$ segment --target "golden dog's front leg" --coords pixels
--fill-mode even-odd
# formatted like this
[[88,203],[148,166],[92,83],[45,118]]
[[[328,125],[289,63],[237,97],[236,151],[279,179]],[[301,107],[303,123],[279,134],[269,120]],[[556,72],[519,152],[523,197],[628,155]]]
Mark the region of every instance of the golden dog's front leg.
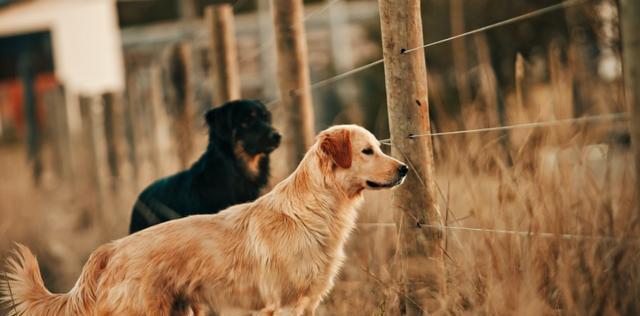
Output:
[[282,307],[276,309],[266,308],[260,311],[256,314],[251,316],[302,316],[303,314],[303,310],[299,310],[295,308],[291,307]]
[[273,306],[269,306],[262,309],[256,313],[252,313],[252,316],[271,316],[275,315],[275,311],[277,310],[277,307]]
[[294,308],[294,309],[295,314],[293,315],[299,316],[303,315],[311,302],[311,299],[307,296],[306,296],[299,299]]
[[308,297],[304,297],[300,299],[294,304],[289,306],[277,306],[271,305],[259,311],[255,316],[301,316],[305,313],[305,309],[309,306],[310,300]]
[[315,316],[315,312],[320,303],[322,299],[318,295],[318,297],[309,300],[309,302],[306,306],[302,315],[307,316]]
[[206,316],[209,314],[208,311],[209,310],[207,306],[205,305],[198,304],[194,304],[191,308],[192,314],[188,314],[190,315],[197,316]]

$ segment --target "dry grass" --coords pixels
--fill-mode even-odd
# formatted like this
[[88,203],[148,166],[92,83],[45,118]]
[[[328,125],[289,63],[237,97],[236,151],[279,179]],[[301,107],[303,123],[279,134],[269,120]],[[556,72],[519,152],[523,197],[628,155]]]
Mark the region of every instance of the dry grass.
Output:
[[[444,136],[435,138],[438,184],[446,225],[509,231],[532,232],[533,236],[492,232],[445,230],[447,292],[440,297],[440,314],[497,315],[637,315],[640,311],[640,244],[633,161],[630,146],[612,141],[611,135],[626,131],[627,121],[618,121],[510,131],[506,136],[498,132],[468,135]],[[350,245],[350,256],[340,282],[324,307],[325,314],[393,315],[398,313],[398,297],[402,287],[395,272],[399,266],[394,260],[397,237],[393,225],[361,225]],[[508,96],[507,105],[509,118],[515,117],[523,122],[561,118],[554,107],[567,106],[562,88],[537,85],[531,87],[522,107],[515,108],[516,98]],[[361,222],[391,222],[388,196],[370,196]],[[596,90],[596,109],[620,112],[617,86],[607,86]],[[464,122],[475,127],[491,126],[491,111],[484,111],[478,103],[468,105]],[[535,236],[536,232],[550,233],[558,236]],[[562,234],[576,235],[576,238],[563,238]]]
[[[610,144],[598,147],[588,145],[602,140],[602,131],[615,124],[579,127],[566,141],[547,146],[548,138],[554,138],[554,128],[534,131],[522,148],[512,149],[513,166],[506,164],[498,133],[469,136],[450,136],[438,139],[438,182],[448,219],[448,225],[591,236],[613,236],[616,240],[545,238],[450,230],[446,232],[446,266],[448,294],[440,299],[445,314],[502,315],[633,315],[640,312],[640,262],[633,194],[635,182],[629,148]],[[114,227],[105,228],[83,216],[82,198],[52,180],[41,189],[33,190],[26,176],[28,170],[19,148],[1,148],[3,178],[0,199],[2,249],[6,250],[15,239],[24,242],[35,248],[43,264],[48,284],[60,291],[72,285],[86,256],[100,242],[123,235],[127,225],[126,214],[134,195],[123,186],[113,198],[116,209],[109,210],[120,214]],[[322,307],[322,315],[393,315],[397,313],[400,286],[394,273],[397,267],[394,257],[397,237],[394,225],[370,225],[360,224],[349,245],[349,257],[335,289]],[[361,223],[392,223],[393,215],[388,192],[367,194],[367,201],[360,218]]]
[[[438,184],[443,193],[442,205],[448,205],[448,225],[493,229],[580,235],[586,237],[572,239],[515,235],[487,232],[447,230],[445,243],[447,253],[445,260],[449,291],[441,300],[443,314],[501,315],[636,315],[640,310],[640,261],[634,195],[633,166],[628,148],[612,146],[586,147],[587,137],[577,136],[568,143],[549,148],[541,146],[523,151],[510,167],[504,163],[504,153],[494,134],[475,137],[444,138],[439,140],[447,143],[446,158],[438,167]],[[341,281],[325,306],[326,315],[357,314],[361,315],[392,314],[397,312],[397,292],[402,288],[390,271],[394,271],[395,227],[362,225],[351,243],[350,256]],[[389,222],[387,198],[378,195],[372,204],[378,207],[366,210],[364,222]],[[541,140],[554,132],[550,130],[538,134]],[[598,236],[610,236],[615,239],[599,239]]]
[[[515,131],[508,135],[511,146],[505,151],[500,132],[440,137],[436,139],[437,177],[442,208],[447,225],[481,228],[582,235],[589,238],[568,239],[452,230],[445,231],[447,293],[440,297],[441,314],[464,315],[640,315],[640,259],[634,177],[630,148],[608,141],[608,133],[627,129],[625,121],[567,127]],[[13,240],[24,242],[34,249],[42,263],[47,285],[59,291],[67,290],[74,282],[86,257],[98,244],[126,233],[129,211],[137,191],[152,178],[172,172],[178,166],[164,167],[158,175],[154,173],[149,161],[142,159],[139,184],[131,184],[130,169],[124,158],[123,173],[112,191],[108,191],[100,214],[88,209],[93,195],[46,175],[42,188],[36,189],[31,185],[23,148],[18,146],[0,147],[0,236],[0,251],[5,255]],[[389,192],[367,193],[359,225],[348,246],[348,259],[335,288],[320,309],[320,315],[398,315],[400,286],[396,272],[399,264],[395,259],[397,240]],[[464,115],[468,125],[485,126],[493,120],[480,104],[472,104]],[[523,105],[554,103],[554,92],[537,85],[522,101]],[[521,113],[512,113],[514,120],[533,121],[550,114],[541,107]],[[603,103],[616,103],[603,95],[617,95],[607,90],[596,90]],[[515,101],[515,97],[507,96],[507,108]],[[603,104],[599,109],[613,109]],[[601,235],[614,239],[598,239]]]

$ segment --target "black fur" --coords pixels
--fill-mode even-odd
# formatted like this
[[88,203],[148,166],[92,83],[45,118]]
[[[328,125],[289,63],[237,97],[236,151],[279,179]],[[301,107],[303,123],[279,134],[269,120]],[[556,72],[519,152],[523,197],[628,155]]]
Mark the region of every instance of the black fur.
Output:
[[[146,188],[139,196],[131,216],[130,234],[156,224],[176,218],[197,214],[213,214],[232,205],[252,201],[257,198],[261,190],[267,183],[269,175],[269,154],[279,145],[280,136],[271,125],[271,115],[263,104],[256,100],[240,100],[227,103],[220,107],[208,111],[205,116],[209,129],[209,144],[204,154],[188,169],[171,176],[158,180]],[[245,162],[237,153],[240,149],[248,157],[258,155],[265,155],[259,162],[256,174],[247,169]]]

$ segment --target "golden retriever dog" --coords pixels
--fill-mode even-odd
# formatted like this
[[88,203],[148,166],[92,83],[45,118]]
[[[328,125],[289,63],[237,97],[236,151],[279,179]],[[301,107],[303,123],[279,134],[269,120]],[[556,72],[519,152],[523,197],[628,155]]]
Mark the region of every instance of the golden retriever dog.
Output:
[[3,282],[2,301],[12,306],[11,311],[20,315],[38,316],[47,315],[63,316],[70,315],[188,315],[193,309],[198,316],[204,313],[200,307],[208,306],[221,315],[314,315],[316,308],[331,289],[345,258],[344,246],[354,226],[363,190],[390,188],[400,184],[409,170],[403,163],[384,154],[377,139],[365,129],[354,125],[339,125],[321,132],[294,172],[265,195],[253,202],[233,206],[215,215],[197,215],[163,223],[101,246],[91,255],[74,287],[67,294],[52,294],[44,287],[36,259],[26,247],[19,245],[9,264],[8,282]]

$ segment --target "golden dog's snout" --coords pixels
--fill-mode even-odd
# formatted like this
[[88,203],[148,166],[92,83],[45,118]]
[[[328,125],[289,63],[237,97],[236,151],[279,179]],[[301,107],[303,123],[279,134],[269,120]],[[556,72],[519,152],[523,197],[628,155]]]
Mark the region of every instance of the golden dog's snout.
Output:
[[398,168],[398,174],[400,178],[406,176],[409,170],[408,166],[404,164],[401,164]]

